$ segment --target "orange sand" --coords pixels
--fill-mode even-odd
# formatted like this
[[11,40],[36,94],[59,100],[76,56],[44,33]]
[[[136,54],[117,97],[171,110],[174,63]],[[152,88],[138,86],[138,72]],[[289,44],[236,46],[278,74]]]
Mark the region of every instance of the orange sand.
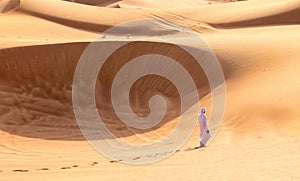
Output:
[[[252,0],[239,2],[182,0],[143,0],[139,1],[129,0],[101,0],[97,1],[81,0],[71,2],[56,0],[24,0],[20,2],[15,0],[1,0],[0,5],[0,172],[0,180],[218,180],[300,180],[300,114],[299,110],[300,104],[300,0]],[[198,126],[183,149],[167,159],[150,165],[134,166],[113,162],[96,152],[86,141],[77,126],[72,108],[72,82],[74,70],[81,54],[88,44],[109,27],[129,20],[158,17],[184,25],[200,33],[219,58],[226,79],[227,91],[227,99],[224,119],[218,135],[208,147],[200,151],[183,151],[187,148],[198,145]],[[110,110],[100,110],[106,117],[108,127],[121,138],[131,142],[152,141],[168,134],[176,122],[174,115],[178,109],[176,100],[171,103],[170,117],[174,119],[166,123],[156,130],[140,132],[120,125],[111,114]],[[172,85],[165,89],[154,85],[164,82],[161,78],[150,77],[139,84],[167,95],[177,97]],[[138,104],[145,104],[151,93],[146,92],[138,93],[138,89],[131,94],[140,103],[132,106],[139,112]],[[210,92],[204,85],[201,104],[210,107]],[[136,52],[146,51],[144,46],[132,45]],[[105,99],[106,91],[97,94],[100,100]],[[104,77],[109,82],[111,74],[106,73]],[[173,56],[181,56],[180,52],[174,52]],[[167,46],[161,45],[160,50],[164,51]],[[199,78],[197,87],[203,86]],[[148,112],[143,106],[142,112]],[[110,105],[104,101],[104,106]],[[192,68],[193,64],[186,67]]]

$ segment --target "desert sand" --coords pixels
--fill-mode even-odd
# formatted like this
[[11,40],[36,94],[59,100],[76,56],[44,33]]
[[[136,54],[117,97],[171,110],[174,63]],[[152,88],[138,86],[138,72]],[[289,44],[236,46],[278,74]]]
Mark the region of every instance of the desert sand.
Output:
[[[1,0],[0,6],[0,180],[161,180],[300,180],[300,174],[300,93],[300,0],[258,0],[240,1],[162,0],[158,1],[150,0],[75,0],[71,1],[49,0]],[[197,126],[185,145],[171,157],[155,163],[137,166],[121,163],[111,160],[100,154],[91,147],[83,136],[77,124],[72,107],[72,82],[75,69],[81,54],[91,41],[98,37],[100,33],[115,25],[142,18],[157,18],[174,22],[187,27],[199,33],[215,53],[219,60],[226,80],[226,107],[223,122],[215,138],[205,149],[186,151],[187,148],[197,146],[199,139],[199,127]],[[160,77],[150,76],[138,82],[132,89],[130,98],[136,102],[131,105],[134,111],[141,114],[149,114],[149,109],[145,106],[152,94],[150,90],[169,97],[168,120],[155,129],[142,131],[130,128],[117,120],[107,96],[110,91],[109,87],[116,72],[123,65],[121,61],[106,66],[109,71],[105,71],[100,75],[101,79],[97,84],[98,91],[96,97],[100,112],[105,118],[105,123],[112,133],[127,141],[135,143],[150,143],[168,135],[176,125],[178,113],[178,94],[170,83]],[[170,52],[169,57],[184,57],[179,62],[189,69],[199,90],[201,102],[194,103],[208,108],[208,119],[211,106],[211,97],[209,87],[201,69],[194,69],[192,64],[187,63],[189,59],[182,51]],[[162,53],[167,52],[170,45],[151,42],[142,42],[129,45],[134,51],[112,57],[116,59],[121,57],[128,60],[134,56],[153,50]],[[152,30],[145,23],[136,29]],[[118,34],[114,36],[124,37],[129,35]]]

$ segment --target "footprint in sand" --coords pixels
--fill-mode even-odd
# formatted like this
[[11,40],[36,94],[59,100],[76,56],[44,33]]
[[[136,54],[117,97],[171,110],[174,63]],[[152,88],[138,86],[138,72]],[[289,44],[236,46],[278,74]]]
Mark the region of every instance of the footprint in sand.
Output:
[[93,166],[98,164],[98,162],[93,162],[89,165]]
[[133,160],[137,160],[141,158],[140,157],[137,157],[133,158]]
[[74,165],[71,167],[75,167],[73,168],[78,167],[79,167],[79,165]]
[[39,171],[45,171],[50,169],[47,168],[42,168],[38,169],[35,170]]
[[17,169],[13,170],[13,172],[28,172],[29,170],[20,169]]
[[61,169],[71,169],[71,167],[61,167]]
[[200,149],[204,147],[197,146],[195,147],[190,147],[184,150],[185,151],[190,151]]

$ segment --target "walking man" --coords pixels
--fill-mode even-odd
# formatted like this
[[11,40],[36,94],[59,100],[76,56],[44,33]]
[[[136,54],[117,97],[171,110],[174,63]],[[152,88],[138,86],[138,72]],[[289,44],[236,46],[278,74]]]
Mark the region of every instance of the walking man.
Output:
[[200,128],[200,148],[204,147],[209,139],[210,139],[211,135],[208,127],[208,123],[207,118],[205,114],[206,112],[206,108],[202,107],[201,110],[200,114],[198,116],[198,120]]

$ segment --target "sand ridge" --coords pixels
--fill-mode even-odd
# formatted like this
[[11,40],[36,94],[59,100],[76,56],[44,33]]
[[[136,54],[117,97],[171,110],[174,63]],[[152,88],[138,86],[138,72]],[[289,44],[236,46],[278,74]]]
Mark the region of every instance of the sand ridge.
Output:
[[10,12],[13,11],[19,7],[20,1],[21,0],[1,0],[0,3],[0,14],[5,14]]

